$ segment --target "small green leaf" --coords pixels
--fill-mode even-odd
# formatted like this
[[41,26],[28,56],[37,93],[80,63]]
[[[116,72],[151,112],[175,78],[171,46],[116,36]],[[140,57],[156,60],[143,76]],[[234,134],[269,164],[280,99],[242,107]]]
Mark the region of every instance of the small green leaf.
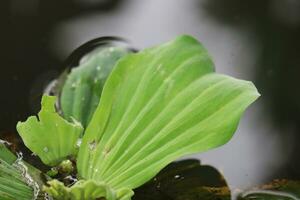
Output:
[[82,126],[78,122],[71,123],[65,120],[60,116],[56,113],[54,105],[56,101],[56,97],[47,96],[43,96],[42,101],[42,108],[38,115],[38,118],[34,116],[29,117],[26,122],[19,122],[17,125],[17,129],[25,144],[32,152],[39,156],[44,163],[50,166],[54,166],[58,164],[69,156],[76,154],[77,148],[77,141],[83,130]]
[[205,151],[226,143],[232,136],[236,129],[241,116],[244,111],[259,95],[254,85],[249,82],[214,73],[213,63],[207,52],[201,44],[190,36],[180,36],[174,40],[160,46],[144,50],[138,53],[126,56],[118,62],[105,84],[100,102],[86,131],[79,151],[77,166],[79,174],[82,178],[105,182],[115,189],[123,187],[133,189],[141,185],[151,179],[165,166],[176,159],[185,155]]
[[68,76],[66,81],[61,92],[60,100],[61,106],[64,116],[67,119],[75,118],[77,121],[81,122],[84,127],[88,124],[99,102],[103,86],[114,65],[120,58],[129,53],[126,48],[116,47],[103,47],[99,48],[88,54],[82,59],[78,67],[72,69],[72,70]]
[[102,199],[102,198],[106,200],[130,200],[130,198],[133,194],[132,190],[125,189],[117,191],[117,192],[111,189],[110,187],[103,183],[99,183],[91,180],[83,181],[78,181],[76,184],[69,188],[70,187],[65,187],[64,184],[56,180],[53,180],[48,182],[49,186],[45,187],[44,186],[44,191],[48,193],[52,197],[56,200],[91,200]]

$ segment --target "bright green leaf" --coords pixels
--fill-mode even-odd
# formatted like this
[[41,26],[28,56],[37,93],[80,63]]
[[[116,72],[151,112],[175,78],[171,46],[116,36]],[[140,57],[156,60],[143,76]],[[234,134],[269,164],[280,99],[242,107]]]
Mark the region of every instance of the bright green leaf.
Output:
[[77,141],[83,130],[82,126],[78,122],[71,123],[65,120],[60,116],[56,113],[54,105],[56,101],[56,97],[47,96],[43,96],[42,103],[42,108],[38,115],[38,118],[34,116],[29,117],[26,122],[19,122],[17,125],[17,129],[25,144],[32,152],[39,156],[44,163],[50,166],[54,166],[58,164],[67,157],[76,154],[77,148]]
[[125,189],[118,191],[117,192],[111,189],[110,187],[103,183],[99,183],[91,180],[85,181],[78,181],[76,184],[69,188],[64,186],[64,184],[56,180],[53,180],[47,183],[50,185],[46,187],[44,187],[44,191],[48,193],[52,197],[56,200],[94,200],[104,198],[107,200],[129,200],[133,193],[131,190]]
[[201,44],[190,36],[180,36],[174,40],[160,46],[144,50],[138,53],[126,56],[118,62],[105,84],[99,105],[86,131],[79,151],[77,165],[79,174],[82,178],[105,182],[113,188],[136,188],[152,178],[165,166],[179,157],[189,154],[206,151],[226,143],[232,136],[236,129],[241,116],[244,111],[259,95],[254,85],[249,82],[214,73],[213,63],[207,52]]
[[84,127],[88,124],[99,102],[99,101],[104,83],[106,80],[116,62],[122,57],[127,54],[128,54],[128,50],[126,48],[116,47],[103,47],[99,48],[88,54],[82,59],[78,67],[72,69],[71,73],[69,74],[61,92],[60,100],[61,106],[64,116],[68,119],[74,118],[78,121],[81,122]]

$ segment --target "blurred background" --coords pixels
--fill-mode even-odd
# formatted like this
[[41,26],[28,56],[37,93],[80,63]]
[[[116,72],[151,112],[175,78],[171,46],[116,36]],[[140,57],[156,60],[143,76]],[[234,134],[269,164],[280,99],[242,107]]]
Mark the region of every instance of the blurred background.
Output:
[[74,49],[83,43],[94,38],[104,36],[118,36],[127,39],[132,47],[140,49],[165,42],[180,34],[189,34],[201,41],[213,57],[218,72],[253,81],[257,86],[262,96],[257,102],[250,107],[244,116],[237,132],[229,143],[217,149],[197,155],[190,156],[201,159],[202,163],[211,165],[221,170],[232,189],[245,189],[278,178],[300,179],[300,44],[300,0],[292,0],[157,0],[44,0],[0,0],[0,51],[1,55],[0,70],[0,137],[11,141],[15,140],[14,136],[16,121],[25,120],[27,116],[34,113],[32,106],[38,91],[64,70],[63,62]]

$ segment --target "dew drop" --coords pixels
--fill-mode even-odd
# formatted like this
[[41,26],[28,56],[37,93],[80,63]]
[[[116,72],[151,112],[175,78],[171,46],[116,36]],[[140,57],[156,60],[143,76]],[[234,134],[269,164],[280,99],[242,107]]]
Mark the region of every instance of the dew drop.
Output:
[[49,151],[48,147],[44,147],[43,150],[45,153],[48,153]]
[[101,66],[97,66],[96,69],[98,71],[102,70],[101,69]]
[[100,80],[96,78],[95,80],[94,78],[94,82],[96,85],[99,81]]
[[80,147],[82,143],[82,139],[78,139],[76,143],[76,146],[79,148]]
[[89,148],[91,151],[95,150],[96,146],[96,141],[94,140],[91,142],[89,142]]
[[174,177],[175,179],[179,179],[180,177],[180,175],[175,175]]
[[72,83],[71,86],[72,89],[74,89],[78,86],[77,85],[76,83]]

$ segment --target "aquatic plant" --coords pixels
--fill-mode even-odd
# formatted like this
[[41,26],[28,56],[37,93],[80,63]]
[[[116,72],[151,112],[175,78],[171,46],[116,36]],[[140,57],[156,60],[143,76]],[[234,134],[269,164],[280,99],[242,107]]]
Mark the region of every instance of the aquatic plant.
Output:
[[[57,97],[44,95],[42,99],[42,107],[38,117],[34,116],[30,117],[24,122],[18,122],[17,129],[26,146],[41,159],[44,164],[54,168],[47,174],[53,177],[41,188],[52,198],[59,200],[101,199],[112,200],[128,200],[134,195],[133,190],[147,182],[173,161],[185,155],[206,151],[224,144],[229,141],[236,129],[241,116],[247,107],[260,96],[254,85],[250,82],[215,73],[212,60],[203,46],[194,38],[184,35],[159,46],[145,49],[137,53],[130,53],[117,48],[111,48],[100,51],[96,51],[83,59],[78,68],[74,68],[70,73],[58,99],[62,112],[60,116],[55,108]],[[57,178],[57,174],[71,175],[76,176],[75,183],[67,185]]]

